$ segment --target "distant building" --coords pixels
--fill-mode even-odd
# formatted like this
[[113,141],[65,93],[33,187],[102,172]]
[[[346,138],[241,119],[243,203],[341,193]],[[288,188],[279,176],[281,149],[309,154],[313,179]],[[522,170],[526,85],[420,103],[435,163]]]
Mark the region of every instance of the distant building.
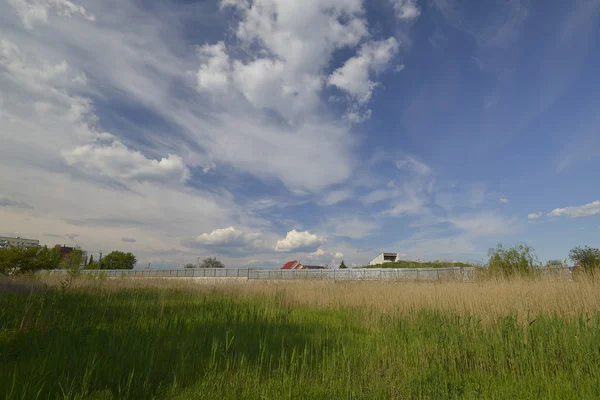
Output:
[[325,266],[303,265],[303,264],[296,260],[286,262],[281,269],[289,270],[293,270],[312,269],[310,270],[317,269],[326,269],[329,267]]
[[59,250],[60,252],[61,258],[63,259],[69,255],[73,250],[75,248],[62,245],[57,244],[57,245],[54,246],[54,248]]
[[289,261],[285,263],[281,269],[290,270],[299,269],[303,269],[304,266],[298,261],[296,260],[292,260],[294,261]]
[[374,258],[370,263],[369,261],[369,265],[377,265],[386,263],[399,261],[399,257],[398,253],[380,253],[379,255]]
[[4,248],[20,246],[27,248],[35,247],[39,247],[39,240],[29,239],[18,237],[8,237],[0,236],[0,248]]

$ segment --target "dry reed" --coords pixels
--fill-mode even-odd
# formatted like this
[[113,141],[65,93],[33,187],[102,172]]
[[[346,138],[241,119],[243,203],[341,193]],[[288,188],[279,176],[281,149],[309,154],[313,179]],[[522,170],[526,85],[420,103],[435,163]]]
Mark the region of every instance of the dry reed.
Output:
[[[96,280],[80,278],[73,280],[72,287],[94,287],[106,290],[116,290],[132,288],[153,288],[188,291],[192,293],[217,292],[244,299],[260,297],[277,298],[285,307],[306,306],[321,308],[335,308],[346,307],[374,311],[378,314],[400,314],[419,309],[428,309],[452,312],[457,315],[477,317],[483,321],[493,321],[506,315],[516,315],[523,320],[542,314],[565,317],[600,311],[600,282],[584,278],[575,280],[529,279],[486,279],[469,283],[450,281],[429,282],[369,281],[248,281],[240,278],[212,279],[163,279],[137,278]],[[57,285],[61,280],[57,277],[46,277],[41,281],[51,286]]]

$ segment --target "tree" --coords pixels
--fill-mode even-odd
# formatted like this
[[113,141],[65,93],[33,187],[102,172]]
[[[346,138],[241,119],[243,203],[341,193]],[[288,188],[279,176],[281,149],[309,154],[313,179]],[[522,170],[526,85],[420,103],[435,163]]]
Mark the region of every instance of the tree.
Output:
[[88,260],[87,266],[94,265],[94,260],[93,255],[90,255],[89,262]]
[[538,263],[537,258],[532,247],[524,244],[520,244],[511,248],[506,249],[500,243],[495,249],[493,248],[488,251],[489,259],[489,269],[492,273],[496,273],[506,277],[516,275],[524,276],[533,274]]
[[346,269],[348,268],[345,264],[343,260],[342,261],[340,265],[339,264],[339,269]]
[[82,266],[85,266],[85,261],[87,260],[87,256],[84,251],[83,251],[78,247],[74,247],[69,253],[64,256],[60,262],[60,266],[62,269],[73,270],[78,269]]
[[589,273],[593,273],[600,269],[600,249],[595,248],[591,248],[587,246],[583,248],[578,246],[572,249],[569,254],[570,259],[574,262],[577,268],[582,268],[584,272]]
[[60,259],[60,252],[55,249],[50,249],[46,246],[42,247],[35,247],[12,246],[0,249],[0,274],[5,274],[24,273],[36,271],[42,269],[55,269],[59,267]]
[[203,259],[199,267],[202,268],[225,268],[225,266],[219,259],[218,261],[216,257],[210,257]]
[[193,264],[189,263],[185,265],[184,268],[189,269],[197,267]]
[[137,261],[136,257],[130,252],[127,253],[119,251],[113,251],[102,258],[100,269],[133,269]]

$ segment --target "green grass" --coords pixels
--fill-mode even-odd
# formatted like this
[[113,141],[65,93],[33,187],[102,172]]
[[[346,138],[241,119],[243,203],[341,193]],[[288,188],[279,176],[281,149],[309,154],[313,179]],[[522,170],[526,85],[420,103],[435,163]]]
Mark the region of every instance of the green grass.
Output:
[[374,265],[373,266],[369,265],[362,268],[449,268],[470,267],[474,267],[475,265],[462,262],[435,261],[425,261],[421,262],[413,261],[400,260],[395,262],[390,262],[382,264]]
[[161,289],[125,289],[113,291],[71,288],[30,294],[0,294],[0,399],[148,399],[152,398],[179,399],[411,399],[491,398],[504,399],[588,399],[600,397],[600,314],[565,317],[542,315],[526,323],[520,323],[516,315],[508,315],[487,324],[472,316],[460,316],[422,308],[406,313],[386,314],[367,306],[360,309],[289,306],[284,294],[257,296],[246,300],[216,291],[195,292]]

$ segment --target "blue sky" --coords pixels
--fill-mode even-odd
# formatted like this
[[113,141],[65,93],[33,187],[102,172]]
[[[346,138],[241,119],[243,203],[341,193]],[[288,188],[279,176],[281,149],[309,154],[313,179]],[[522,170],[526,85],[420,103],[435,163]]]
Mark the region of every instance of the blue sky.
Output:
[[578,245],[600,246],[600,191],[597,182],[600,169],[600,41],[600,0],[577,1],[341,0],[102,1],[72,0],[1,0],[0,17],[0,234],[33,237],[45,244],[78,244],[92,253],[117,249],[135,252],[142,266],[176,267],[206,256],[218,256],[230,267],[277,267],[290,258],[309,263],[363,265],[381,251],[397,251],[408,259],[485,260],[488,249],[496,244],[532,244],[540,260],[566,259],[571,248]]

